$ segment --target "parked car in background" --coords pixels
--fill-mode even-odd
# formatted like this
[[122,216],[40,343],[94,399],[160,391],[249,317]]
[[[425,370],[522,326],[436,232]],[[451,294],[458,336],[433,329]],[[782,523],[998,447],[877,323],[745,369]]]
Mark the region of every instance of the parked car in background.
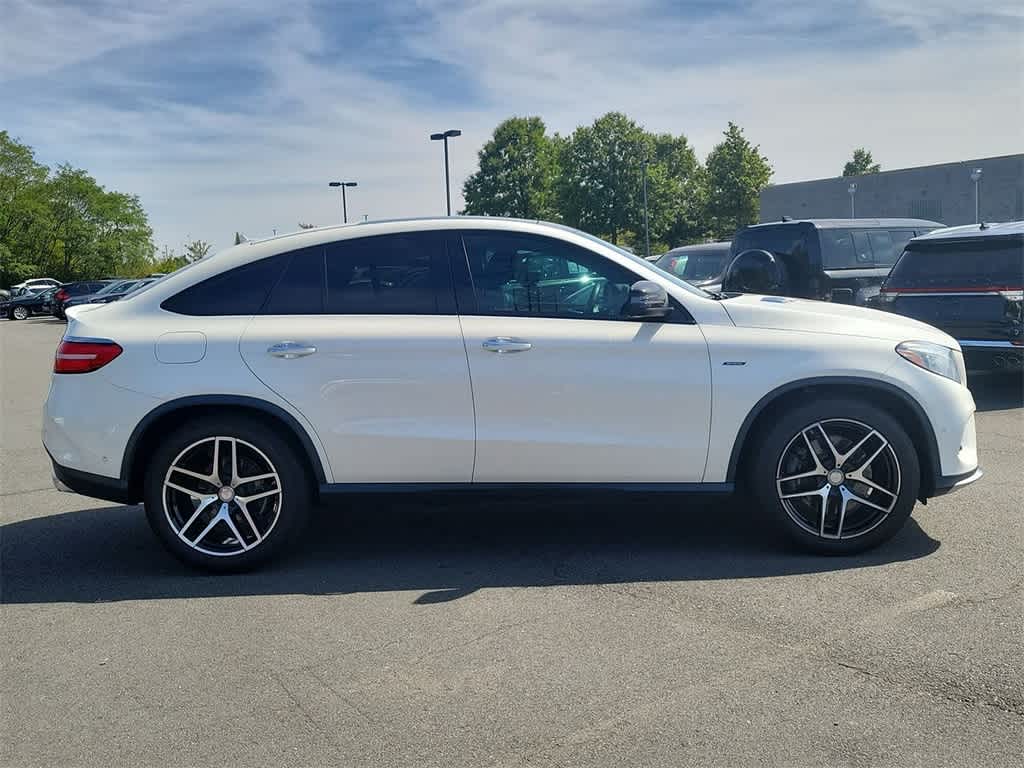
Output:
[[68,283],[58,288],[53,297],[51,312],[54,316],[61,319],[65,319],[65,307],[71,299],[96,293],[112,282],[117,282],[110,280],[88,280]]
[[136,283],[141,282],[137,279],[116,279],[108,282],[96,292],[84,294],[69,298],[64,304],[64,309],[65,313],[69,308],[80,305],[92,303],[98,299],[102,301],[103,297],[107,297],[116,293],[122,295],[131,289]]
[[943,227],[937,222],[914,219],[831,219],[827,220],[786,220],[749,226],[739,231],[733,241],[730,252],[730,262],[723,277],[721,291],[790,296],[860,305],[871,304],[906,243],[916,236]]
[[39,286],[39,290],[28,289],[19,295],[8,300],[6,304],[5,313],[6,317],[11,320],[24,320],[34,315],[48,313],[48,310],[44,308],[48,300],[57,289],[53,287],[46,288]]
[[943,330],[958,340],[964,352],[967,368],[973,372],[1023,371],[1024,367],[1024,221],[1006,223],[962,226],[938,230],[911,240],[881,288],[879,299],[880,308],[926,322]]
[[690,245],[673,249],[660,256],[655,263],[658,267],[699,287],[703,287],[721,283],[722,274],[728,262],[730,253],[731,243],[727,241],[711,243]]
[[38,290],[53,287],[57,287],[61,285],[60,281],[50,278],[31,278],[11,287],[14,288],[32,288]]
[[145,286],[156,281],[159,278],[143,278],[145,279],[124,281],[112,290],[96,294],[90,299],[88,303],[93,304],[103,304],[117,301],[131,294]]
[[316,500],[353,492],[455,489],[485,492],[531,490],[577,498],[588,490],[723,494],[748,488],[765,518],[806,548],[829,554],[851,553],[882,543],[902,528],[916,502],[978,480],[973,402],[956,340],[920,322],[865,309],[781,297],[712,295],[586,232],[534,221],[462,216],[329,227],[236,246],[196,262],[112,305],[70,308],[44,411],[43,436],[59,488],[124,503],[144,502],[148,522],[167,549],[189,563],[223,571],[250,567],[294,543]]
[[11,304],[19,299],[34,296],[47,288],[45,286],[25,287],[20,287],[14,286],[10,291],[8,296],[0,299],[0,317],[8,318],[11,308]]

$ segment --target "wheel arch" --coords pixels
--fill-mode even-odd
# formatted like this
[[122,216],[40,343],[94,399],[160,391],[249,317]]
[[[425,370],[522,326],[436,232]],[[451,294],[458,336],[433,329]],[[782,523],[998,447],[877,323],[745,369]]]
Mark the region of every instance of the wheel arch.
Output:
[[815,396],[828,386],[828,396],[856,396],[870,393],[872,404],[882,408],[899,421],[919,451],[919,461],[921,474],[919,495],[922,500],[935,495],[937,480],[941,475],[938,444],[932,425],[922,407],[907,392],[889,383],[865,378],[840,376],[836,377],[818,377],[790,382],[775,389],[762,397],[749,412],[742,423],[731,451],[726,480],[731,483],[741,479],[760,436],[777,414],[797,403],[806,401],[807,396]]
[[228,414],[244,415],[280,428],[282,434],[292,445],[301,463],[309,470],[314,489],[327,482],[324,468],[317,449],[307,431],[294,416],[275,404],[253,397],[234,395],[205,395],[180,398],[162,404],[150,412],[136,425],[126,445],[121,470],[122,480],[132,497],[141,498],[147,459],[158,444],[160,435],[188,420],[199,418],[206,414],[221,416]]

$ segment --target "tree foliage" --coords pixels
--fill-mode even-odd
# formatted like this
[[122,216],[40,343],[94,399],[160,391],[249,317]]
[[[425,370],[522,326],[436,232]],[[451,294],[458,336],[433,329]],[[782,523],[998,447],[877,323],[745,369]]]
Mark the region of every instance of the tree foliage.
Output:
[[853,151],[852,159],[845,164],[842,175],[844,176],[852,176],[876,173],[880,172],[881,168],[880,164],[874,162],[871,152],[863,148],[858,148]]
[[212,247],[210,243],[202,240],[195,240],[185,244],[183,249],[185,258],[187,262],[193,262],[203,258],[208,255]]
[[759,147],[750,143],[743,134],[743,130],[730,121],[723,141],[714,147],[706,159],[707,193],[706,221],[716,239],[730,239],[739,228],[757,222],[759,214],[759,194],[770,180],[773,170],[767,159],[760,152]]
[[151,271],[154,251],[151,229],[138,197],[105,189],[85,171],[65,164],[52,171],[38,162],[29,146],[0,131],[0,285],[15,283],[25,278],[43,275],[65,280],[112,275],[139,275]]
[[557,140],[547,136],[544,122],[538,117],[511,117],[497,126],[491,139],[483,146],[478,155],[479,169],[467,179],[464,185],[465,213],[473,215],[488,215],[524,218],[552,218],[554,213],[552,188],[557,172]]

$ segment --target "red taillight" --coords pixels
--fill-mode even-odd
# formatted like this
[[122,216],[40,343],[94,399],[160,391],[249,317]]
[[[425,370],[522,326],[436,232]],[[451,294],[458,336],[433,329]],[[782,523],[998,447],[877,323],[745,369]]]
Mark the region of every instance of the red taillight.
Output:
[[121,354],[122,348],[113,341],[100,339],[81,340],[65,339],[59,345],[56,353],[53,372],[71,374],[92,372],[104,366]]
[[61,290],[57,291],[55,295],[56,300],[60,302],[64,301],[68,298],[69,294],[65,290],[61,289]]

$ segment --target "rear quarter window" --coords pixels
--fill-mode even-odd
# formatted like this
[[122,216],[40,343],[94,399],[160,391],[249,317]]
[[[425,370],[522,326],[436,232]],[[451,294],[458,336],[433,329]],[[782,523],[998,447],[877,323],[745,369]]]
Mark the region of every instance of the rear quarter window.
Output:
[[161,307],[166,310],[185,315],[204,316],[252,315],[257,313],[263,305],[291,254],[284,254],[263,259],[243,265],[214,276],[187,288],[162,302]]

